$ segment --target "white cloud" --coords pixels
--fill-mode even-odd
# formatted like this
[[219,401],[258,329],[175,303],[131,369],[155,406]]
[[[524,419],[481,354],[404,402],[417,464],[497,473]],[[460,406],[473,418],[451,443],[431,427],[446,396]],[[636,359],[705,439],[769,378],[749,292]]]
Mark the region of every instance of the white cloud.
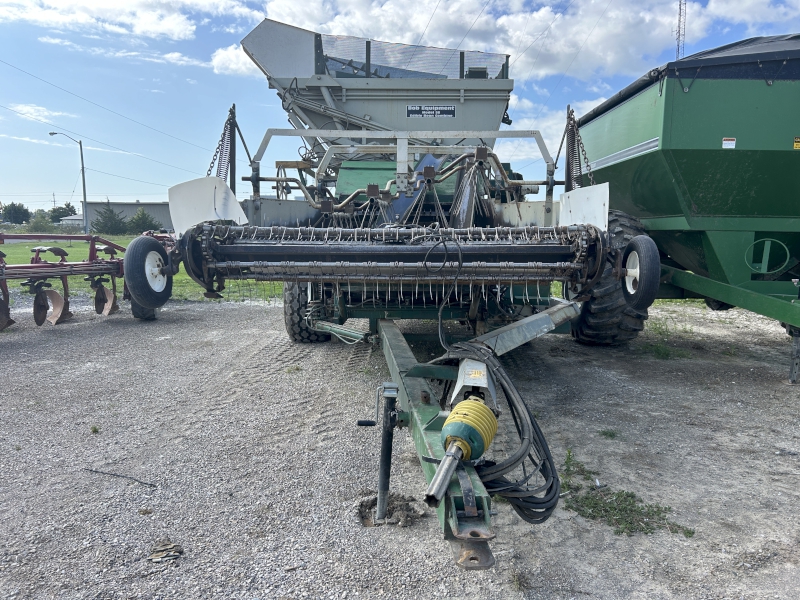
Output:
[[[471,24],[476,23],[460,48],[511,54],[511,76],[520,82],[564,73],[588,82],[610,75],[639,76],[657,63],[663,52],[673,50],[677,13],[676,0],[578,0],[550,5],[524,3],[519,0],[493,0],[476,21],[477,16],[485,4],[485,0],[452,0],[440,4],[422,40],[423,45],[457,47]],[[364,36],[387,41],[416,45],[438,0],[422,0],[412,3],[401,0],[329,0],[310,5],[291,0],[267,0],[266,7],[268,17],[300,27],[326,33]],[[701,42],[711,31],[718,31],[727,23],[746,24],[754,33],[772,28],[784,31],[800,28],[800,2],[796,0],[709,0],[707,7],[696,1],[687,3],[687,43]]]
[[262,73],[245,53],[239,44],[234,44],[225,48],[219,48],[213,54],[211,60],[211,64],[215,73],[220,74],[226,74],[246,76],[263,77]]
[[20,114],[21,117],[31,119],[36,119],[46,121],[51,118],[64,116],[69,117],[76,117],[76,115],[64,112],[50,110],[44,107],[32,104],[11,104],[10,108]]
[[197,81],[193,79],[189,78],[187,78],[186,81],[190,84],[194,85],[197,84]]
[[91,32],[103,32],[154,38],[166,38],[174,40],[194,39],[197,25],[193,19],[199,14],[209,15],[217,20],[223,18],[246,21],[249,25],[263,18],[263,13],[251,6],[256,3],[245,0],[171,0],[167,2],[148,0],[128,0],[124,3],[117,0],[0,0],[0,22],[25,22],[44,27]]
[[64,144],[61,144],[42,139],[35,139],[27,137],[23,137],[15,136],[4,134],[0,134],[0,137],[20,141],[37,144],[55,146],[64,146]]
[[129,50],[115,50],[107,48],[83,46],[61,38],[54,38],[47,36],[38,38],[39,42],[64,46],[70,50],[89,53],[93,55],[114,58],[130,58],[164,64],[168,63],[180,66],[194,66],[206,68],[210,68],[212,64],[207,62],[186,56],[179,52],[171,52],[163,54],[155,52],[145,52]]

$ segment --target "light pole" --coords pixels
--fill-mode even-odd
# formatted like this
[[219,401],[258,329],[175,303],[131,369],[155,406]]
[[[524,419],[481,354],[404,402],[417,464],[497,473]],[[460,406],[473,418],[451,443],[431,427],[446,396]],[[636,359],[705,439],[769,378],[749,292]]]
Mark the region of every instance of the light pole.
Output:
[[67,137],[79,145],[81,164],[81,171],[83,195],[82,209],[83,215],[83,225],[84,233],[88,235],[89,229],[87,205],[84,161],[82,147],[82,141],[72,138],[66,134],[59,132],[49,132],[49,136],[62,135]]

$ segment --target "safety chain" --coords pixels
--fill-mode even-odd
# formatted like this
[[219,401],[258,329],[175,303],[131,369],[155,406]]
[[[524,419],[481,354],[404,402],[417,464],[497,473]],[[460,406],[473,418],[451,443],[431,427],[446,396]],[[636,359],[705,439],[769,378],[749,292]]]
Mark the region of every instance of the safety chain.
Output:
[[229,134],[229,126],[231,118],[230,115],[224,125],[222,134],[215,151],[207,172],[206,177],[210,177],[214,167],[224,143]]
[[573,130],[575,135],[575,139],[581,152],[586,169],[586,173],[592,187],[595,184],[592,171],[584,145],[578,129],[577,120],[575,119],[574,110],[570,108],[568,115],[568,124]]

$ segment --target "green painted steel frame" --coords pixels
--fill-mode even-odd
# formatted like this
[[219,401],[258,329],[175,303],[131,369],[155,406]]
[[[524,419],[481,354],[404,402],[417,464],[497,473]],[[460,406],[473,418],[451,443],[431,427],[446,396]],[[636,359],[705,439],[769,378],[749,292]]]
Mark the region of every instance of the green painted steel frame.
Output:
[[795,303],[796,296],[783,299],[745,288],[724,283],[670,266],[662,265],[662,282],[666,284],[676,286],[697,294],[717,299],[727,303],[795,326],[800,327],[800,303]]
[[[378,326],[383,351],[393,380],[400,387],[398,396],[400,411],[408,413],[408,424],[427,483],[432,480],[438,464],[424,461],[423,456],[441,460],[445,453],[441,439],[441,428],[446,416],[441,414],[437,403],[433,399],[429,405],[422,402],[422,393],[426,392],[432,400],[435,396],[425,379],[407,375],[418,363],[397,324],[388,319],[380,319]],[[440,526],[446,538],[460,537],[464,539],[463,531],[480,530],[484,540],[494,538],[491,523],[491,498],[473,467],[467,466],[466,470],[474,489],[477,508],[484,516],[470,519],[458,516],[457,511],[463,509],[462,491],[455,477],[452,481],[444,500],[436,510]]]

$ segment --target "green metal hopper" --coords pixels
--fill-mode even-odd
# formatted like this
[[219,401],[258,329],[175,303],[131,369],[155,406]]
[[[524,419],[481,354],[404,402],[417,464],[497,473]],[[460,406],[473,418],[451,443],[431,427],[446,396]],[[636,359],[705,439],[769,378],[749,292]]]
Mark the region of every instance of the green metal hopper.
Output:
[[[655,69],[577,121],[595,183],[610,183],[610,207],[638,217],[662,252],[662,283],[659,293],[662,298],[705,297],[713,308],[735,305],[800,328],[798,289],[792,280],[800,277],[800,64],[800,34],[753,38],[690,56]],[[587,173],[583,173],[584,186],[588,181]]]

